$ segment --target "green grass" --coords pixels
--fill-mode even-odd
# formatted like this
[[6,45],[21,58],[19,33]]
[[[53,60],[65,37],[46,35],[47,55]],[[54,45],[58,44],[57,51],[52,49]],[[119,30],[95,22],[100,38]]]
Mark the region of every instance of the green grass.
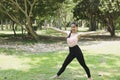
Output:
[[[17,51],[14,49],[4,49],[0,48],[0,80],[50,80],[49,78],[55,74],[56,74],[59,69],[61,66],[64,60],[67,55],[68,52],[64,51],[53,52],[43,53],[34,54],[23,52],[25,51]],[[89,51],[85,51],[83,50],[86,62],[90,69],[94,80],[120,80],[120,66],[119,62],[120,60],[120,56],[117,56],[113,54],[98,54],[90,53]],[[64,73],[62,74],[60,79],[58,80],[86,80],[86,76],[85,72],[81,66],[79,64],[75,58],[72,63],[68,66]]]
[[[19,51],[14,49],[5,48],[7,49],[0,48],[0,80],[50,80],[49,78],[57,73],[57,72],[60,68],[68,52],[66,51],[59,51],[43,53],[33,54],[35,53],[28,53],[23,51]],[[86,62],[89,67],[91,71],[92,76],[94,80],[120,80],[120,58],[120,53],[119,49],[120,47],[115,45],[107,45],[107,46],[102,44],[102,46],[98,51],[98,47],[95,46],[93,51],[90,47],[87,48],[86,46],[82,48],[87,50],[83,50]],[[63,74],[62,74],[60,79],[58,80],[86,80],[86,76],[85,72],[81,66],[79,64],[76,59],[67,67],[67,68]],[[38,33],[40,34],[49,36],[50,35],[55,36],[59,36],[57,37],[64,36],[62,34],[57,32],[53,30],[43,30]],[[53,39],[45,40],[47,39],[43,39],[43,42],[48,43],[54,42]],[[34,42],[29,42],[25,40],[25,42],[22,41],[24,43],[22,44],[27,43],[30,45],[34,44]],[[14,41],[13,39],[14,42],[20,42],[17,44],[21,44],[21,41],[18,40]],[[2,34],[4,38],[6,35]],[[46,42],[44,41],[46,40]],[[104,47],[105,46],[107,47]],[[114,48],[115,47],[117,48]]]

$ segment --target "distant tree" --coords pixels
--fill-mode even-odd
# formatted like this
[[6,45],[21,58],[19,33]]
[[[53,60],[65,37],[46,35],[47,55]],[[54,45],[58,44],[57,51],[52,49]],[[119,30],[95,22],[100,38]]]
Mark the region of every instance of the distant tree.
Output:
[[90,26],[89,30],[96,30],[97,26],[97,22],[99,22],[105,26],[106,26],[108,31],[110,32],[111,36],[115,36],[115,23],[118,18],[120,15],[120,0],[81,0],[83,1],[79,1],[79,2],[75,7],[73,11],[74,16],[77,20],[82,19],[86,19],[90,21]]
[[29,34],[30,35],[35,39],[37,40],[38,39],[37,35],[33,29],[32,28],[32,24],[31,20],[32,22],[33,12],[34,6],[37,1],[38,0],[30,0],[32,1],[26,0],[22,0],[24,1],[18,0],[6,0],[8,1],[4,0],[1,0],[0,5],[0,6],[2,10],[6,15],[10,17],[11,20],[21,25],[22,27],[23,24],[23,22],[26,27],[26,29]]
[[[23,25],[25,25],[26,31],[27,29],[28,34],[36,40],[38,40],[38,37],[36,33],[33,28],[32,24],[34,20],[37,17],[42,18],[46,17],[44,18],[49,17],[47,16],[55,12],[53,11],[55,10],[59,7],[55,7],[58,6],[55,4],[60,3],[61,3],[65,0],[56,0],[58,1],[54,0],[0,0],[0,10],[5,14],[13,21],[18,24],[22,26]],[[52,7],[54,8],[51,8]]]
[[4,31],[3,23],[5,19],[4,20],[5,15],[1,12],[0,13],[0,23],[1,27],[0,25],[2,31],[3,29]]
[[101,22],[106,26],[107,26],[107,30],[110,32],[111,36],[115,36],[115,30],[116,20],[119,18],[120,14],[120,0],[100,0],[99,11],[100,11],[98,17]]
[[83,0],[81,1],[77,4],[73,10],[74,17],[78,20],[81,19],[85,20],[83,19],[89,20],[90,24],[89,30],[91,31],[95,31],[97,27],[97,19],[96,15],[98,11],[99,2],[101,1],[97,0]]

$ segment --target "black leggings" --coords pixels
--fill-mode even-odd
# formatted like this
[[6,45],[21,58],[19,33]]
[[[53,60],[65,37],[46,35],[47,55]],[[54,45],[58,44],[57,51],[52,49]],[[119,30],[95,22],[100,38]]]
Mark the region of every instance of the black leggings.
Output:
[[86,72],[89,79],[91,76],[90,71],[86,64],[85,65],[85,61],[81,50],[78,46],[79,45],[77,45],[73,47],[69,47],[69,50],[70,52],[66,58],[61,68],[57,74],[58,76],[62,75],[60,74],[63,73],[69,63],[75,58],[77,58],[78,62],[79,62]]

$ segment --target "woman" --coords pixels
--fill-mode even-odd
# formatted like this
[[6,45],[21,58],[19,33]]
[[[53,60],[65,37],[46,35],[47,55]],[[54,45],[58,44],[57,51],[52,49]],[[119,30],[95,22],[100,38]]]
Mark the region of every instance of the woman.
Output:
[[86,36],[85,35],[96,33],[94,32],[89,32],[85,34],[83,34],[77,33],[78,27],[76,23],[72,23],[71,26],[71,31],[70,32],[64,31],[54,28],[51,29],[53,29],[66,34],[68,35],[67,40],[67,41],[69,48],[69,53],[64,62],[62,66],[58,72],[57,75],[56,75],[53,77],[51,78],[59,78],[59,77],[64,71],[69,63],[75,58],[76,58],[82,67],[83,67],[87,74],[88,80],[92,80],[90,71],[85,62],[83,54],[81,50],[77,44],[78,43],[78,39],[82,36]]

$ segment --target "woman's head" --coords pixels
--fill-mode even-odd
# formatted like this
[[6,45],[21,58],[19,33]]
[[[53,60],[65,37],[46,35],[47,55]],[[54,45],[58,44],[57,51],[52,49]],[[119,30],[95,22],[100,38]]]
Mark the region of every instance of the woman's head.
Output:
[[76,33],[78,29],[78,27],[77,23],[73,22],[72,24],[71,22],[71,29],[72,33]]
[[71,22],[71,31],[68,36],[67,38],[69,38],[71,35],[71,33],[76,33],[78,29],[78,27],[77,23],[73,22],[72,24]]

